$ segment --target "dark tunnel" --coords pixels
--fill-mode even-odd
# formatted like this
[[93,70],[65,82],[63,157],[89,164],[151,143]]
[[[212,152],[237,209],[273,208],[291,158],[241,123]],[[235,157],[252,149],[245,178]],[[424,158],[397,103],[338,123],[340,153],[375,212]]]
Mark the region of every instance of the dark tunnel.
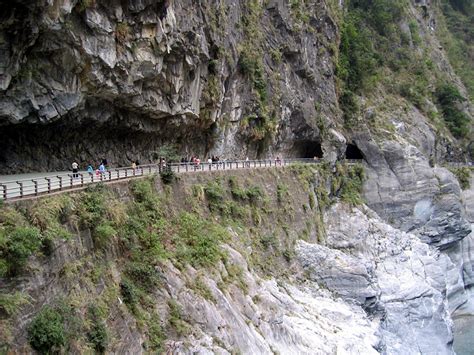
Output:
[[323,153],[321,145],[319,142],[307,140],[302,140],[304,141],[299,141],[295,142],[293,148],[295,155],[296,156],[302,158],[321,158],[323,157]]
[[362,153],[358,147],[354,144],[348,144],[346,149],[345,156],[346,159],[357,160],[363,160],[364,158],[363,154]]

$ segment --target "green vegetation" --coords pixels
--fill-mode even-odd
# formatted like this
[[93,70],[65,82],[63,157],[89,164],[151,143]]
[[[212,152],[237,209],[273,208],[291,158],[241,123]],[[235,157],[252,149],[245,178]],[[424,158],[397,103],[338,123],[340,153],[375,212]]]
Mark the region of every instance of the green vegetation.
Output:
[[186,262],[195,267],[208,267],[214,265],[217,261],[222,260],[225,256],[219,245],[222,242],[228,239],[228,234],[226,230],[217,224],[208,221],[194,214],[188,213],[181,213],[177,220],[177,232],[173,239],[173,241],[176,246],[175,258],[177,262]]
[[6,233],[5,232],[0,235],[0,255],[4,262],[5,263],[2,271],[3,275],[7,275],[12,276],[16,275],[23,270],[29,257],[39,251],[42,244],[41,236],[39,230],[33,227],[18,227]]
[[[177,302],[166,298],[158,300],[168,265],[173,264],[184,276],[186,287],[210,302],[216,302],[208,277],[218,281],[218,287],[224,292],[249,292],[244,269],[235,263],[222,244],[227,243],[245,258],[250,268],[264,277],[288,275],[297,239],[302,238],[313,242],[323,241],[324,231],[321,215],[325,207],[338,198],[353,204],[359,203],[363,172],[356,167],[339,166],[335,175],[328,167],[297,164],[276,178],[274,187],[270,182],[258,183],[259,179],[251,180],[251,175],[198,179],[201,183],[175,190],[161,184],[165,192],[156,191],[156,178],[134,180],[129,183],[130,194],[100,185],[58,200],[41,199],[29,206],[4,206],[0,210],[0,255],[5,275],[14,269],[25,270],[29,257],[44,258],[44,233],[56,238],[63,234],[57,232],[67,224],[71,231],[90,229],[95,248],[81,258],[67,263],[59,272],[66,287],[82,285],[67,295],[67,306],[53,302],[39,312],[29,327],[29,339],[33,348],[41,353],[68,352],[82,346],[100,353],[106,352],[115,335],[106,329],[111,307],[114,312],[130,312],[135,318],[140,331],[149,337],[144,345],[146,351],[161,352],[167,337],[183,337],[193,329],[183,317],[183,311]],[[20,315],[23,306],[31,302],[26,294],[0,294],[0,313],[11,317]],[[19,255],[22,267],[11,267],[13,258],[7,255]],[[327,192],[325,186],[334,178],[338,180],[332,193]],[[290,223],[303,220],[304,227],[290,228]],[[76,242],[76,237],[63,240],[62,244]],[[89,297],[91,290],[97,298],[92,305]],[[123,300],[125,307],[119,304],[118,299]],[[301,211],[303,201],[306,212]],[[41,211],[47,205],[49,211]]]
[[160,173],[160,177],[163,183],[166,184],[170,184],[174,182],[176,178],[176,175],[174,171],[170,168],[164,168]]
[[164,342],[166,338],[160,319],[157,315],[153,314],[148,323],[148,338],[149,340],[147,344],[148,348],[156,353],[162,353],[163,349]]
[[[408,28],[401,25],[406,17],[408,5],[407,1],[375,0],[355,0],[350,2],[341,27],[341,38],[336,73],[339,80],[339,102],[344,114],[345,123],[349,126],[354,124],[361,117],[359,96],[370,97],[373,89],[379,85],[383,85],[390,94],[400,95],[419,109],[427,114],[431,113],[431,106],[427,103],[431,98],[430,82],[437,80],[446,80],[440,72],[436,71],[422,40],[418,23],[414,20],[408,22]],[[371,127],[375,128],[379,127],[371,121]]]
[[88,8],[95,6],[96,0],[80,0],[76,5],[79,12],[83,12],[84,11]]
[[95,351],[99,353],[104,353],[107,347],[108,343],[108,336],[106,327],[104,322],[99,308],[94,305],[90,305],[88,309],[88,317],[90,324],[89,329],[87,333],[88,340],[93,346]]
[[49,306],[44,306],[29,325],[28,330],[28,339],[31,346],[41,354],[47,354],[57,352],[59,352],[60,348],[66,344],[66,333],[64,325],[64,317],[58,310]]
[[438,87],[436,91],[436,95],[443,114],[444,122],[445,120],[447,126],[454,136],[458,138],[462,138],[467,136],[469,132],[470,117],[459,108],[460,104],[466,100],[460,93],[456,87],[450,84],[443,84]]
[[120,43],[124,43],[128,38],[130,34],[130,25],[126,22],[118,22],[116,25],[116,32],[115,30],[117,41]]
[[271,138],[276,128],[276,120],[268,102],[266,74],[264,70],[262,45],[263,35],[260,25],[260,21],[263,11],[262,3],[258,0],[250,0],[242,19],[242,23],[244,30],[245,41],[240,48],[240,55],[238,65],[240,72],[244,75],[248,77],[251,83],[253,92],[255,96],[253,112],[245,117],[241,122],[241,127],[248,132],[250,139],[263,142]]
[[195,279],[189,286],[192,289],[203,298],[212,302],[216,302],[216,300],[212,293],[212,292],[209,287],[205,284],[201,276],[197,276]]
[[309,29],[313,29],[308,26],[310,18],[309,14],[309,10],[306,6],[305,1],[299,0],[290,0],[289,4],[290,6],[290,13],[292,17],[294,23],[294,27],[297,31],[301,31],[304,28]]
[[220,211],[223,205],[224,197],[224,191],[219,180],[215,180],[217,181],[212,181],[207,184],[204,189],[205,195],[208,202],[209,209],[213,212],[217,212]]
[[189,324],[182,319],[182,308],[175,300],[171,299],[168,301],[169,313],[169,317],[168,321],[170,326],[175,330],[178,336],[183,336],[189,333],[190,329]]
[[447,53],[450,61],[456,72],[465,85],[468,90],[470,99],[474,100],[474,68],[473,64],[474,42],[474,27],[472,19],[472,14],[474,11],[474,2],[466,0],[441,0],[441,8],[445,18],[445,23],[442,22],[437,24],[437,34],[441,39],[443,46]]
[[22,307],[30,303],[29,297],[25,294],[21,292],[16,292],[14,293],[0,293],[0,314],[3,313],[7,315],[7,316],[11,316],[17,314]]
[[333,195],[340,197],[341,200],[349,204],[354,206],[362,204],[363,200],[361,196],[363,183],[365,176],[364,170],[361,165],[347,166],[340,164],[336,164],[336,174],[331,183],[331,190]]
[[467,167],[461,167],[459,168],[449,168],[450,171],[455,175],[459,182],[461,189],[466,190],[470,188],[470,183],[471,169]]

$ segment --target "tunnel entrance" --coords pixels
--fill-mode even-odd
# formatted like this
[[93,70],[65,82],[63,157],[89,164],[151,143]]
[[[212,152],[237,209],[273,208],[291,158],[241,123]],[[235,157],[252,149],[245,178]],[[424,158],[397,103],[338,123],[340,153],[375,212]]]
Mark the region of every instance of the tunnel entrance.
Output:
[[298,141],[294,143],[293,149],[295,156],[299,157],[300,158],[322,158],[323,156],[323,152],[321,146],[319,142],[307,140],[302,140],[304,141]]
[[364,158],[363,154],[362,153],[358,147],[354,144],[348,144],[346,148],[345,157],[346,159],[357,160],[363,160]]

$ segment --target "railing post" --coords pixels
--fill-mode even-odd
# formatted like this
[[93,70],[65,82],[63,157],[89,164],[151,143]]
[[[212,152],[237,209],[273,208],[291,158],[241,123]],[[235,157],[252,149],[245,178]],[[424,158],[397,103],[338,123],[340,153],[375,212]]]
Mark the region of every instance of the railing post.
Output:
[[129,177],[128,176],[128,169],[125,169],[125,178]]
[[32,180],[33,184],[34,184],[34,188],[35,196],[39,195],[38,194],[38,182],[36,180]]
[[62,188],[62,177],[58,176],[57,177],[59,180],[59,189],[61,192]]
[[49,178],[45,178],[46,181],[47,179],[47,185],[48,193],[52,192],[51,191],[51,179]]
[[73,179],[74,175],[68,174],[68,175],[70,178],[70,186],[72,189],[73,185]]
[[81,187],[85,186],[84,185],[84,177],[82,173],[79,173],[80,177]]
[[2,188],[2,196],[3,200],[6,200],[7,198],[7,186],[3,184],[0,184],[0,185]]
[[112,179],[111,171],[110,170],[108,171],[107,172],[109,176],[109,181],[113,180]]
[[16,183],[20,186],[19,188],[20,194],[20,198],[24,197],[23,196],[23,183],[21,182],[16,181]]
[[132,169],[132,175],[135,176],[136,174],[136,168]]

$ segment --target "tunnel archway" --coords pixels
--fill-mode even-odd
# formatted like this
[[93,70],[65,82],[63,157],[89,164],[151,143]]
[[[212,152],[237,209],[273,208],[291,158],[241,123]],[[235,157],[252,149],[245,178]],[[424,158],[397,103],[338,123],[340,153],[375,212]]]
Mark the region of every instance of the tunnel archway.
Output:
[[296,157],[303,158],[323,158],[323,153],[321,143],[316,141],[306,140],[302,140],[294,143],[293,150]]
[[364,158],[363,154],[357,146],[357,145],[353,144],[347,144],[345,155],[346,160],[347,159],[356,160],[363,160]]

